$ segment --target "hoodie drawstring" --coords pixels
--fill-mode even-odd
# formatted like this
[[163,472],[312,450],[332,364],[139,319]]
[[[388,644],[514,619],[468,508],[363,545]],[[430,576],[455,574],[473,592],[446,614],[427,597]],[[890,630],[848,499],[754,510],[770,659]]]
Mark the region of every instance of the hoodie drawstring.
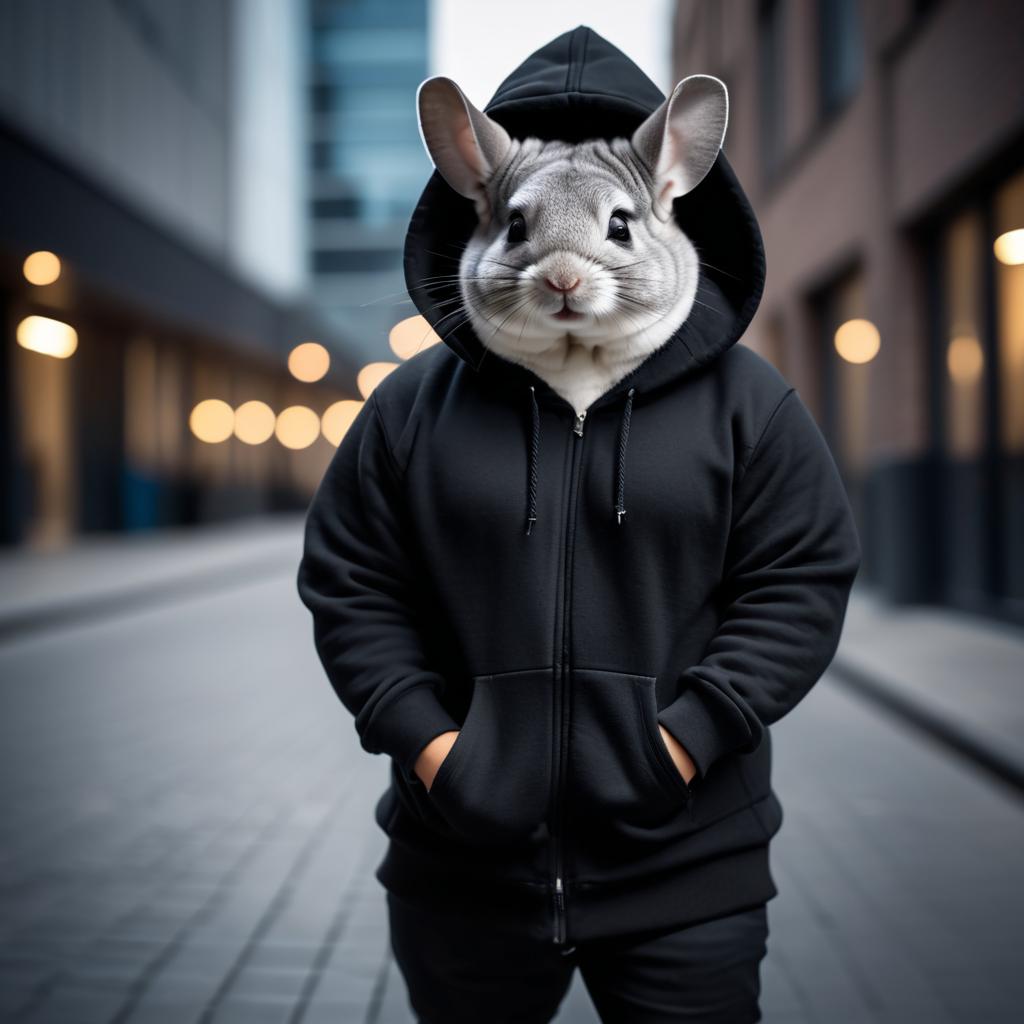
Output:
[[537,503],[536,494],[537,490],[540,420],[539,409],[534,388],[531,384],[530,389],[532,408],[532,425],[529,460],[528,488],[529,486],[528,503],[527,535],[531,532],[533,523],[536,519]]
[[623,407],[618,445],[617,480],[617,500],[615,508],[618,524],[622,523],[622,517],[627,513],[624,505],[625,467],[625,457],[631,413],[632,400],[635,388],[630,388],[627,393],[626,400]]
[[[540,426],[540,414],[534,386],[530,384],[531,414],[531,431],[528,470],[528,507],[526,533],[530,534],[537,517],[537,496]],[[626,511],[624,503],[625,473],[625,462],[632,405],[635,388],[630,388],[627,393],[621,416],[617,450],[616,477],[616,499],[613,510],[616,516],[616,523],[621,524]]]

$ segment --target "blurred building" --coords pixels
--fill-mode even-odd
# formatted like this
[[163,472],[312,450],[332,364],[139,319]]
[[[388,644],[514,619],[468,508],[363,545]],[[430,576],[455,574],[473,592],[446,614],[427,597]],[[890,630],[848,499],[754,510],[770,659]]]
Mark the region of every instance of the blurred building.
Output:
[[799,388],[832,446],[856,509],[865,548],[863,576],[896,600],[926,600],[1024,622],[1024,77],[1021,73],[1024,6],[1012,0],[693,0],[678,3],[675,26],[675,81],[691,73],[714,73],[730,86],[730,121],[724,148],[757,211],[768,253],[766,294],[747,338]]
[[402,250],[410,216],[433,169],[420,137],[416,109],[416,89],[428,75],[428,0],[309,0],[310,54],[308,155],[309,163],[310,262],[314,291],[319,305],[348,338],[353,350],[368,361],[390,356],[386,342],[395,323],[417,311],[408,299],[402,267]]
[[[59,540],[83,531],[145,528],[304,505],[322,472],[348,408],[322,425],[320,414],[355,393],[355,364],[343,330],[319,315],[309,295],[305,107],[309,35],[307,4],[260,0],[93,0],[89,3],[12,0],[0,6],[0,535],[3,542]],[[324,344],[333,356],[329,367],[287,369],[288,353],[308,340]]]

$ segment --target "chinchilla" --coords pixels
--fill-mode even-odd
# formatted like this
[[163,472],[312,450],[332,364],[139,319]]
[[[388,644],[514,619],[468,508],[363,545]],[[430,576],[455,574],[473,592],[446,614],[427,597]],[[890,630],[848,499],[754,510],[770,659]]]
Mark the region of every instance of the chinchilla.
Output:
[[531,369],[579,413],[668,340],[690,314],[698,286],[699,254],[672,214],[672,200],[693,190],[710,170],[724,139],[729,112],[726,84],[714,76],[697,74],[686,77],[628,138],[590,139],[577,143],[531,137],[513,139],[501,125],[473,105],[454,81],[443,76],[426,79],[416,91],[421,139],[437,171],[455,191],[473,201],[479,223],[459,259],[459,291],[464,312],[484,346]]

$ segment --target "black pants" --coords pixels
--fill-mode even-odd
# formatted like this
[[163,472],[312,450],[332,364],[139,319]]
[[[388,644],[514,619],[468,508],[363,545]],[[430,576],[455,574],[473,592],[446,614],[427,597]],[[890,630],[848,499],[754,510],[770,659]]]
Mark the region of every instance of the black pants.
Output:
[[768,926],[766,905],[670,932],[634,934],[577,945],[565,956],[555,944],[516,936],[500,929],[489,930],[455,915],[439,915],[415,908],[388,892],[391,947],[407,985],[410,1003],[421,1024],[546,1024],[554,1018],[578,967],[602,1024],[668,1024],[673,1021],[706,1024],[751,1024],[760,1020],[760,963],[767,951]]

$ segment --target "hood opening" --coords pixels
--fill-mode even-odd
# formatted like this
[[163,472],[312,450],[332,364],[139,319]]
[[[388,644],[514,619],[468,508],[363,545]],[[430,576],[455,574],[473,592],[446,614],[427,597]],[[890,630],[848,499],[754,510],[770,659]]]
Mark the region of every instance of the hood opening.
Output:
[[[762,237],[754,212],[722,149],[701,184],[673,202],[674,218],[696,247],[701,261],[697,294],[691,313],[670,339],[592,405],[605,404],[630,386],[655,387],[712,360],[741,337],[759,305],[765,282],[765,257]],[[628,137],[667,97],[627,55],[586,25],[580,25],[540,47],[505,78],[483,110],[517,139],[530,135],[546,140],[577,142],[590,138]],[[435,168],[416,205],[405,238],[403,265],[407,287],[414,304],[443,341],[477,372],[490,370],[514,383],[535,385],[542,394],[553,394],[545,383],[528,369],[494,354],[480,341],[460,306],[457,277],[460,254],[477,226],[473,202],[454,191]]]
[[[619,525],[625,524],[625,475],[628,432],[635,394],[654,390],[708,363],[739,340],[759,305],[765,282],[764,244],[754,212],[722,149],[708,173],[695,189],[673,201],[674,218],[696,247],[701,261],[696,298],[689,316],[665,343],[590,405],[591,409],[623,398],[615,464],[613,515]],[[483,110],[513,136],[577,142],[592,138],[628,137],[667,97],[630,58],[588,26],[580,25],[540,47],[507,76]],[[539,398],[572,408],[530,369],[488,350],[476,334],[462,309],[457,276],[461,253],[478,224],[473,203],[453,190],[435,168],[417,203],[404,242],[404,275],[411,299],[445,344],[482,377],[527,398],[530,404],[524,437],[528,450],[525,533],[530,534],[536,521],[540,431]]]

